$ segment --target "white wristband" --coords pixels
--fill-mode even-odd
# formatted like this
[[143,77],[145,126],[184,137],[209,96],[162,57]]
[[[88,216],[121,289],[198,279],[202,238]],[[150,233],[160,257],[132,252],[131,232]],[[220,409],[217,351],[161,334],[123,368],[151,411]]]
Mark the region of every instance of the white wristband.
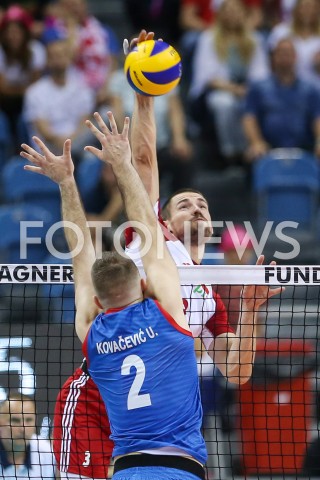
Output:
[[129,46],[129,42],[128,39],[124,39],[123,42],[123,50],[125,55],[129,55],[128,54],[130,50]]

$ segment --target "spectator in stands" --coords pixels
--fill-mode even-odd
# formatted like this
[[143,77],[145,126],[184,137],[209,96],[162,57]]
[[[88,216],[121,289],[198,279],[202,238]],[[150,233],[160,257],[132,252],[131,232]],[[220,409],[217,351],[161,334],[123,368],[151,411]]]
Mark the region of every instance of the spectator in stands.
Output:
[[200,33],[209,28],[213,21],[214,17],[214,6],[212,0],[181,0],[181,4],[179,18],[179,22],[182,32],[183,32],[179,43],[179,51],[182,57],[183,63],[183,75],[181,80],[183,91],[188,89],[189,87],[192,76],[192,64],[194,52]]
[[282,15],[281,0],[262,0],[262,24],[260,30],[267,36],[268,36],[273,27],[282,21]]
[[15,392],[10,392],[8,397],[0,406],[0,477],[6,479],[20,479],[24,478],[35,479],[43,479],[50,480],[55,478],[54,458],[51,449],[50,442],[36,435],[36,414],[34,401],[31,397]]
[[22,110],[24,95],[27,87],[34,82],[39,79],[44,70],[46,62],[46,56],[45,49],[41,43],[31,38],[31,31],[32,19],[27,12],[17,5],[9,7],[5,13],[0,24],[0,107],[7,115],[9,120],[13,138],[16,142],[19,140],[17,127]]
[[1,4],[2,3],[6,3],[8,8],[9,5],[20,3],[18,4],[23,8],[33,17],[33,21],[31,30],[33,38],[40,38],[43,30],[43,22],[44,16],[48,8],[50,8],[53,4],[52,0],[19,0],[19,2],[16,0],[2,0]]
[[[216,12],[220,7],[224,0],[181,0],[180,17],[180,25],[183,30],[189,32],[194,31],[202,31],[209,27],[214,21]],[[247,9],[250,25],[254,28],[258,28],[262,20],[262,8],[263,0],[241,0]]]
[[[276,25],[283,21],[288,22],[292,19],[292,12],[296,4],[297,0],[262,0],[258,3],[260,3],[262,11],[263,27],[267,33]],[[255,0],[252,1],[255,2]]]
[[[290,20],[292,17],[292,13],[295,6],[297,2],[297,0],[278,0],[276,1],[280,4],[281,18],[285,21],[290,21]],[[271,0],[264,0],[268,2]]]
[[117,47],[112,31],[107,29],[100,21],[89,13],[88,8],[87,0],[58,0],[55,12],[56,16],[47,17],[47,25],[48,29],[58,29],[66,35],[69,41],[73,55],[74,63],[77,70],[78,74],[82,75],[88,87],[92,88],[96,92],[97,98],[97,103],[100,104],[107,101],[106,93],[108,92],[107,85],[108,79],[111,72],[117,65]]
[[298,0],[293,10],[292,19],[289,23],[284,22],[274,27],[269,36],[268,43],[272,50],[280,40],[291,36],[296,50],[297,56],[296,66],[297,72],[300,76],[311,75],[315,55],[320,52],[320,4],[318,0]]
[[246,12],[249,26],[254,30],[258,30],[263,26],[263,22],[264,20],[263,15],[264,11],[263,10],[264,0],[242,0],[246,8]]
[[246,92],[247,82],[267,77],[268,71],[268,64],[267,57],[258,36],[247,28],[245,10],[241,0],[225,0],[219,10],[214,27],[201,33],[194,56],[193,71],[193,78],[191,83],[190,94],[194,106],[205,96],[206,107],[210,113],[212,121],[215,125],[220,151],[228,163],[238,160],[245,145],[243,133],[240,120],[241,116],[241,105]]
[[[99,178],[97,180],[95,191],[89,193],[91,194],[83,196],[84,207],[87,215],[87,219],[91,221],[110,221],[114,224],[120,224],[120,219],[125,220],[122,216],[123,210],[123,205],[119,189],[111,167],[108,165],[102,165]],[[88,156],[92,154],[85,154],[84,161],[86,161]]]
[[183,30],[189,32],[196,31],[200,32],[208,28],[213,21],[214,17],[214,6],[212,0],[181,0],[180,17],[180,24]]
[[13,5],[17,5],[17,4],[28,12],[33,17],[34,21],[31,28],[32,34],[35,38],[39,37],[42,31],[42,24],[43,14],[46,9],[48,5],[52,4],[52,0],[2,0],[0,7],[0,21],[6,9]]
[[266,80],[252,84],[246,97],[243,121],[244,130],[248,142],[247,159],[251,161],[267,153],[270,148],[300,148],[314,152],[320,158],[320,96],[318,90],[310,83],[298,77],[295,70],[296,62],[296,53],[292,39],[281,39],[271,53],[273,73]]
[[[27,10],[33,13],[39,11],[39,9],[43,6],[48,4],[51,0],[19,0],[19,5],[20,5]],[[2,6],[6,8],[7,8],[12,5],[17,4],[17,0],[2,0],[1,5]]]
[[31,134],[39,136],[46,142],[55,153],[60,151],[66,136],[73,139],[73,153],[77,161],[82,157],[84,147],[88,142],[89,135],[84,123],[85,119],[93,112],[95,104],[93,91],[86,86],[83,81],[73,74],[71,70],[72,60],[68,40],[61,38],[56,38],[47,44],[48,61],[47,66],[48,74],[27,89],[25,98],[24,115]]
[[316,88],[320,91],[320,51],[314,56],[313,60],[312,69],[310,76],[308,78],[309,81],[313,83]]
[[[182,85],[189,86],[192,75],[192,61],[194,53],[199,37],[200,33],[209,28],[213,25],[216,19],[216,14],[224,0],[181,0],[180,14],[179,19],[180,26],[183,32],[180,41],[180,50],[183,61],[183,70]],[[262,17],[261,0],[241,0],[246,9],[246,13],[250,26],[255,29],[262,24]]]
[[[187,134],[187,123],[178,88],[177,88],[165,95],[161,96],[155,98],[154,103],[157,133],[157,154],[160,174],[160,178],[162,182],[162,192],[168,196],[174,191],[184,187],[194,185],[194,170],[193,145],[189,140]],[[122,68],[121,68],[112,75],[110,82],[110,89],[111,107],[117,121],[122,124],[125,116],[131,116],[134,108],[134,92],[128,83]],[[167,183],[167,192],[165,192],[165,175],[169,181]]]

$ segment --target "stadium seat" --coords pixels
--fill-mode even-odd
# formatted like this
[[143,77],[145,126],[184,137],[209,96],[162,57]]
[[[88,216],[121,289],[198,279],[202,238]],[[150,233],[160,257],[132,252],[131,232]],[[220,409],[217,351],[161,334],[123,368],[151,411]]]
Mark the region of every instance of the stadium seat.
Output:
[[17,132],[18,140],[19,144],[24,143],[31,144],[32,142],[29,132],[28,125],[23,115],[24,114],[21,114],[18,119],[17,124]]
[[76,171],[76,175],[77,183],[82,200],[86,211],[95,211],[95,204],[96,190],[101,177],[101,175],[103,164],[98,158],[91,154],[85,154],[82,160],[79,164]]
[[22,202],[31,206],[40,206],[48,210],[51,214],[52,223],[56,222],[61,220],[60,199],[59,187],[47,177],[31,172],[25,171],[23,168],[27,161],[18,156],[13,156],[4,167],[2,173],[2,181],[4,193],[4,200],[8,203],[18,203]]
[[[46,312],[48,311],[48,323],[74,323],[75,319],[75,293],[73,284],[61,284],[57,285],[51,284],[42,284],[39,291],[40,298]],[[72,264],[72,259],[57,259],[56,257],[49,255],[44,260],[43,264]]]
[[[233,167],[220,171],[215,170],[198,172],[194,180],[194,188],[199,189],[208,201],[209,205],[209,209],[213,214],[213,220],[224,222],[228,220],[236,223],[251,220],[252,211],[251,198],[251,193],[248,184],[246,173],[243,169],[237,167]],[[221,227],[225,226],[224,223]]]
[[[320,186],[320,169],[317,159],[311,154],[298,149],[275,149],[255,163],[253,167],[253,186],[256,197],[257,223],[261,230],[265,227],[267,221],[273,221],[275,226],[282,222],[290,221],[299,224],[296,229],[290,228],[290,236],[296,239],[300,245],[300,252],[299,261],[307,263],[315,261],[318,255],[318,247],[316,239],[316,232],[318,201]],[[270,248],[275,252],[279,239],[269,235],[268,242]]]
[[[40,264],[48,253],[45,242],[45,237],[47,230],[51,224],[51,213],[40,207],[21,205],[5,205],[0,208],[0,223],[1,227],[0,244],[0,263],[5,264]],[[39,311],[37,299],[37,285],[16,283],[11,285],[4,283],[0,285],[0,323],[4,322],[17,323],[36,323],[41,320],[41,312]],[[27,239],[20,234],[20,221],[43,221],[43,227],[33,227],[28,229],[27,233],[29,237],[39,237],[41,243],[33,244],[26,244],[26,258],[21,258],[20,253],[20,239],[22,243]]]
[[317,160],[310,154],[297,149],[277,149],[270,152],[270,154],[262,158],[254,164],[253,171],[253,183],[254,189],[257,195],[258,205],[258,217],[259,221],[264,223],[268,220],[276,222],[280,222],[288,220],[297,222],[305,229],[310,230],[315,227],[315,222],[320,182],[320,172]]
[[117,57],[122,51],[117,35],[114,30],[111,26],[107,24],[102,25],[106,33],[106,38],[107,46],[109,49],[111,54]]
[[[30,263],[34,264],[41,263],[48,253],[45,241],[47,231],[51,224],[51,214],[44,208],[27,205],[5,205],[0,208],[0,223],[1,227],[0,244],[0,257],[1,263],[7,264]],[[21,222],[42,222],[42,226],[31,226],[25,231],[29,238],[28,243],[26,237],[23,237],[23,229],[21,232]],[[26,247],[26,258],[21,258],[20,247],[21,245]],[[30,239],[37,237],[40,243],[31,243]]]
[[10,132],[9,124],[8,120],[6,116],[3,112],[0,111],[0,169],[2,169],[5,163],[8,159],[9,152],[12,145],[12,140]]

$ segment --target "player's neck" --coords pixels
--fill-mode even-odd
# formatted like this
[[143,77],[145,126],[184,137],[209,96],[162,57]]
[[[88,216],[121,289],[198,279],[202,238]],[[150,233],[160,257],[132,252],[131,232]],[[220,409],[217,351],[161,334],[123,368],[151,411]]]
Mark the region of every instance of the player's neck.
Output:
[[198,243],[194,245],[192,244],[188,247],[186,247],[188,251],[192,260],[195,264],[201,264],[204,255],[205,249],[205,245],[199,245]]
[[126,308],[127,307],[136,303],[139,303],[143,301],[143,297],[142,295],[137,298],[133,299],[120,300],[111,304],[108,304],[105,310],[108,314],[109,311],[117,310],[121,310]]

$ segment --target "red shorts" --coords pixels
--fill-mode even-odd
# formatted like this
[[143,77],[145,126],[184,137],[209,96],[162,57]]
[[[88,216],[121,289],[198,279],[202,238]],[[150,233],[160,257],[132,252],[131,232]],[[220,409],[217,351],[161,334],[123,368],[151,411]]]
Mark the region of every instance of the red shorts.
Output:
[[54,414],[53,447],[58,469],[62,472],[72,473],[92,478],[108,478],[108,466],[109,466],[113,448],[113,443],[110,439],[110,427],[104,403],[95,384],[88,375],[78,368],[70,378],[64,384],[57,398]]

